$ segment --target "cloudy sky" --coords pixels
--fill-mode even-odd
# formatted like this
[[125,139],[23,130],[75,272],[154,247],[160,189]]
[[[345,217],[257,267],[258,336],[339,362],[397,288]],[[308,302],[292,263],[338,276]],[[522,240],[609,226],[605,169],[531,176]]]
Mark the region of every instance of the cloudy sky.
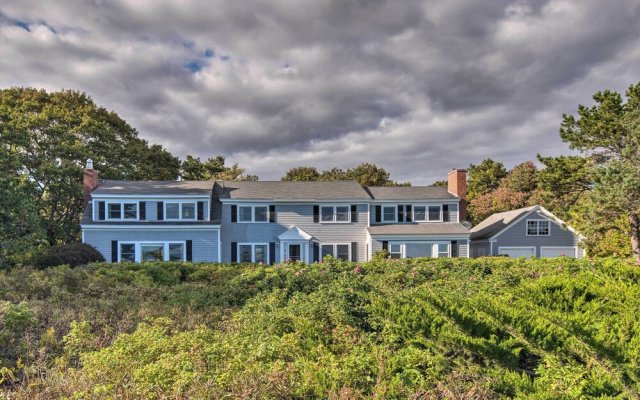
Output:
[[180,157],[190,154],[205,157],[222,154],[263,179],[278,179],[290,166],[348,167],[367,161],[387,168],[395,179],[423,185],[445,177],[447,170],[492,157],[510,166],[540,154],[555,155],[570,151],[557,135],[562,113],[575,113],[578,103],[590,104],[593,92],[607,88],[619,91],[640,80],[640,0],[461,1],[307,0],[163,2],[153,0],[91,1],[47,1],[3,0],[0,4],[0,87],[31,86],[50,90],[75,89],[89,93],[97,103],[117,112],[151,142],[161,144]]

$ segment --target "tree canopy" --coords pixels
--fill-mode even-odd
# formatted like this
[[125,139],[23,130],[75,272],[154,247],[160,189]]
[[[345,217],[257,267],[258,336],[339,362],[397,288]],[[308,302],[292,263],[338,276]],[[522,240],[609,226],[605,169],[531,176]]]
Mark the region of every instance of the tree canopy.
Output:
[[37,211],[40,226],[44,229],[49,244],[72,241],[79,237],[79,217],[83,208],[82,171],[86,159],[92,158],[101,178],[112,179],[176,179],[179,172],[179,160],[159,145],[150,145],[138,136],[138,132],[113,112],[96,105],[90,97],[84,93],[69,90],[49,93],[45,91],[27,88],[13,88],[0,91],[0,141],[2,148],[2,175],[11,182],[20,182],[17,188],[32,200]]
[[238,162],[230,166],[225,165],[226,159],[222,156],[210,157],[203,163],[199,157],[188,155],[181,164],[181,170],[180,174],[182,179],[189,180],[233,180],[258,181],[257,175],[243,175],[246,169],[238,167]]
[[283,181],[326,181],[355,180],[362,186],[411,186],[408,182],[399,183],[390,179],[390,173],[383,168],[371,163],[363,163],[355,167],[345,170],[336,167],[320,172],[314,167],[302,166],[293,168],[287,171],[281,179]]

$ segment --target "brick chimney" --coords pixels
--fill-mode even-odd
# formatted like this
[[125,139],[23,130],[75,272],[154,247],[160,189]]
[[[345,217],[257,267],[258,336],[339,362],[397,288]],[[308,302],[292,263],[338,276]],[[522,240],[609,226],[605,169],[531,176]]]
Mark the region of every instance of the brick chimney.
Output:
[[83,172],[83,177],[84,199],[84,207],[86,207],[91,197],[91,192],[98,187],[98,171],[93,169],[93,162],[91,159],[87,159],[86,165]]
[[466,220],[466,209],[467,179],[466,181],[467,169],[452,169],[448,174],[448,191],[451,193],[460,197],[459,212],[459,219],[461,222]]

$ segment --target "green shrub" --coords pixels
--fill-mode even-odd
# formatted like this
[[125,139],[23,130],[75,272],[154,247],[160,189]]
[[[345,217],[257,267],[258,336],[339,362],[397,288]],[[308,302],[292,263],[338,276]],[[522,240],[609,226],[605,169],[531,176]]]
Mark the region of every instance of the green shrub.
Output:
[[44,268],[61,265],[68,265],[74,267],[94,262],[104,262],[105,260],[101,253],[92,246],[81,243],[70,243],[51,247],[41,254],[35,257],[34,261],[34,265],[39,268]]

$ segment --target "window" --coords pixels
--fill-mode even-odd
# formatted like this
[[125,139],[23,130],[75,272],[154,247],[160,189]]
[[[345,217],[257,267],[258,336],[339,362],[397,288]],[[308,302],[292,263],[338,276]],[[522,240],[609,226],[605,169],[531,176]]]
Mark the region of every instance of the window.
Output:
[[111,219],[121,219],[121,204],[119,203],[109,203],[108,206],[108,218]]
[[438,244],[437,245],[437,249],[438,253],[437,254],[438,258],[449,258],[450,256],[449,249],[450,245],[446,243],[440,243]]
[[196,219],[196,204],[194,203],[183,203],[181,204],[182,210],[182,219],[184,219],[191,220]]
[[194,220],[197,218],[196,213],[196,202],[168,202],[164,204],[165,210],[165,220]]
[[112,220],[120,220],[124,219],[129,220],[137,220],[138,218],[137,211],[138,207],[138,203],[127,203],[119,202],[117,203],[107,203],[107,211],[108,209],[107,219]]
[[349,206],[321,206],[321,222],[328,223],[332,223],[336,222],[341,223],[346,223],[350,222],[350,211]]
[[426,221],[426,206],[415,206],[413,211],[414,215],[414,221]]
[[527,236],[545,236],[550,235],[550,226],[548,220],[527,220]]
[[441,221],[441,207],[439,206],[429,206],[428,209],[428,220],[431,221]]
[[432,257],[433,249],[433,245],[430,243],[426,243],[422,242],[418,243],[412,242],[414,243],[407,243],[403,246],[405,246],[405,258],[428,257]]
[[400,259],[402,256],[402,246],[399,244],[390,244],[389,248],[390,258],[395,259]]
[[120,261],[122,262],[126,261],[130,262],[134,262],[136,261],[135,256],[135,244],[133,243],[121,243],[120,246]]
[[133,242],[129,243],[119,243],[119,261],[140,262],[165,261],[184,261],[186,258],[185,249],[186,247],[184,242]]
[[268,264],[268,244],[238,244],[239,263],[261,263]]
[[153,261],[164,261],[164,244],[140,244],[141,260],[142,262]]
[[346,261],[350,260],[350,244],[321,244],[321,256],[323,260],[325,256],[330,255],[338,259]]
[[127,203],[123,205],[124,209],[124,219],[137,219],[137,203]]
[[263,223],[268,222],[268,206],[239,206],[239,212],[238,221],[246,223],[257,222],[261,222]]
[[268,220],[268,207],[264,206],[257,206],[254,208],[255,214],[254,221],[257,222],[267,222]]
[[169,261],[183,261],[184,259],[184,247],[182,243],[170,243],[169,246]]
[[396,222],[396,207],[394,206],[384,206],[383,209],[383,222]]

